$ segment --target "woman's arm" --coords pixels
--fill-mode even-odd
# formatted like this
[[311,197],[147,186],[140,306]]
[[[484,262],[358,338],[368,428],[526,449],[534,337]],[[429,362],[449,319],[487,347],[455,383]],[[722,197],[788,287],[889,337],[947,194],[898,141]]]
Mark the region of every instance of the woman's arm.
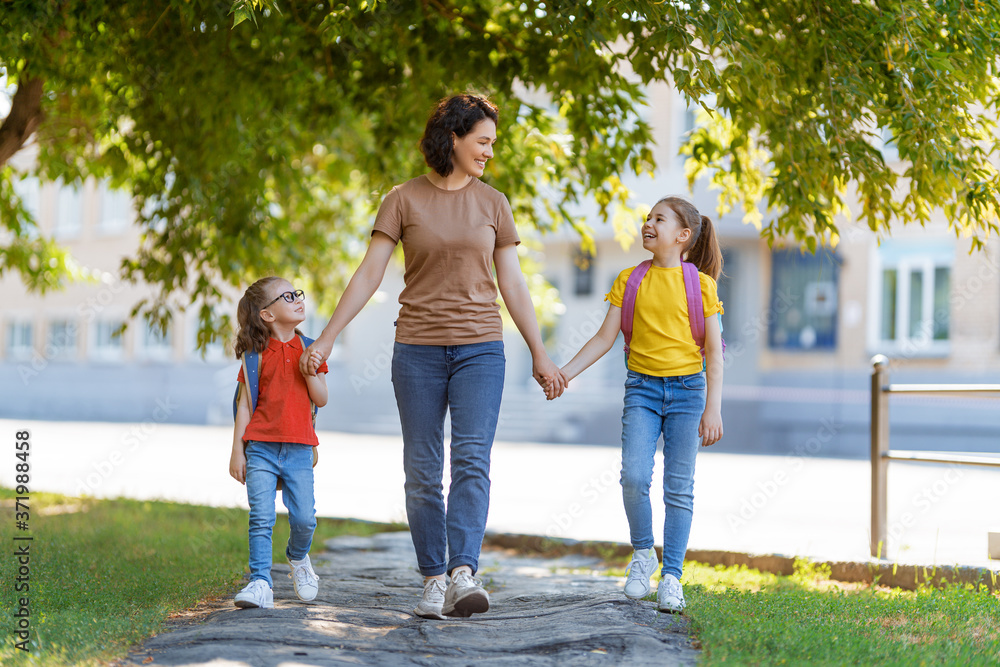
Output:
[[328,359],[337,336],[368,302],[380,285],[396,244],[394,240],[383,232],[375,231],[361,264],[352,277],[328,323],[321,334],[301,355],[299,365],[303,376],[315,376],[320,364]]
[[621,324],[621,307],[610,304],[605,319],[598,331],[562,369],[568,382],[577,376],[608,352],[613,346],[620,330]]
[[243,436],[251,418],[249,399],[249,391],[244,387],[237,405],[237,411],[235,419],[234,434],[229,471],[231,476],[242,484],[246,482],[246,461],[244,447]]
[[498,287],[507,309],[530,351],[533,364],[533,376],[540,385],[546,388],[546,394],[549,399],[560,396],[565,388],[566,380],[562,372],[551,360],[545,350],[538,327],[533,305],[528,287],[521,270],[516,248],[514,243],[494,249],[493,258],[496,269]]
[[706,378],[707,384],[706,406],[699,428],[699,434],[702,438],[702,446],[709,446],[720,440],[723,435],[723,424],[721,414],[721,398],[723,378],[723,360],[721,330],[719,318],[713,315],[705,319]]

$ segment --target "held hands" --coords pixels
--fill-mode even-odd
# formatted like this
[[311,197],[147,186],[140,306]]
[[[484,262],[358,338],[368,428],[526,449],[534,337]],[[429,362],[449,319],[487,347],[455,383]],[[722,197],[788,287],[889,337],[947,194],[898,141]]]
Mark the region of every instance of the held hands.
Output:
[[702,446],[707,447],[719,441],[723,435],[723,425],[720,411],[715,411],[711,412],[707,411],[703,414],[699,427],[699,435],[702,439]]
[[333,342],[327,343],[320,337],[311,344],[303,353],[300,357],[299,364],[300,372],[305,376],[316,376],[319,368],[323,362],[328,359],[333,347]]
[[547,400],[552,400],[557,397],[561,396],[568,384],[568,380],[562,370],[553,363],[546,354],[545,359],[533,362],[533,377],[544,390]]

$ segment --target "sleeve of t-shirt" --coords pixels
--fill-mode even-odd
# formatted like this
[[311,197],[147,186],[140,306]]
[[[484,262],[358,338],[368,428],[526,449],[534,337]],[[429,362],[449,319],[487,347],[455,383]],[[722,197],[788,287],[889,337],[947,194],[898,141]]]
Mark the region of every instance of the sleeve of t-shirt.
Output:
[[402,229],[401,198],[395,186],[384,199],[378,210],[373,228],[373,232],[378,231],[384,233],[394,241],[398,243],[401,238]]
[[241,363],[238,374],[237,382],[240,383],[244,382],[244,380],[243,367]]
[[317,370],[317,374],[322,373],[326,374],[329,373],[329,368],[328,370],[327,362],[323,362],[319,368]]
[[705,318],[717,313],[724,314],[723,304],[718,297],[716,280],[703,273],[699,273],[701,285],[702,297]]
[[519,244],[520,240],[517,232],[511,208],[506,196],[501,195],[501,200],[498,212],[496,239],[495,247],[499,248],[514,244]]
[[613,284],[611,291],[605,295],[605,301],[609,301],[613,306],[622,307],[625,287],[628,279],[631,273],[635,267],[630,267],[620,272]]

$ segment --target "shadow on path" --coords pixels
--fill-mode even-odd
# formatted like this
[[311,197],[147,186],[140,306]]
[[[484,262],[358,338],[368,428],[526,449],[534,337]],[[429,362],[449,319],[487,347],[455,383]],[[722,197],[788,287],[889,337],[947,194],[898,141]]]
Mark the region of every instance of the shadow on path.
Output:
[[441,621],[419,619],[411,613],[422,591],[408,532],[380,534],[369,538],[345,537],[328,540],[325,552],[312,560],[321,579],[318,599],[307,604],[295,598],[286,563],[273,565],[275,609],[241,609],[225,606],[209,614],[202,621],[152,637],[128,656],[127,664],[178,665],[247,665],[258,667],[305,665],[517,665],[695,665],[698,652],[690,646],[687,617],[660,613],[651,601],[631,602],[622,595],[619,580],[591,572],[598,559],[575,556],[552,559],[520,557],[500,551],[484,551],[478,575],[491,595],[491,611],[470,618]]

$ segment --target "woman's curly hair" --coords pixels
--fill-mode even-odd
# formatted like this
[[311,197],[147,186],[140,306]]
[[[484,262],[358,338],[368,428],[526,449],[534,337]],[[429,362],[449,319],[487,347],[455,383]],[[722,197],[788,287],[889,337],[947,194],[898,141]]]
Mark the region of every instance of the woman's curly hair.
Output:
[[462,137],[469,133],[477,123],[487,118],[498,124],[499,115],[497,106],[482,96],[470,94],[460,94],[441,100],[435,107],[429,118],[420,144],[420,148],[428,165],[442,177],[448,176],[453,170],[452,156],[454,145],[452,134],[458,137]]

